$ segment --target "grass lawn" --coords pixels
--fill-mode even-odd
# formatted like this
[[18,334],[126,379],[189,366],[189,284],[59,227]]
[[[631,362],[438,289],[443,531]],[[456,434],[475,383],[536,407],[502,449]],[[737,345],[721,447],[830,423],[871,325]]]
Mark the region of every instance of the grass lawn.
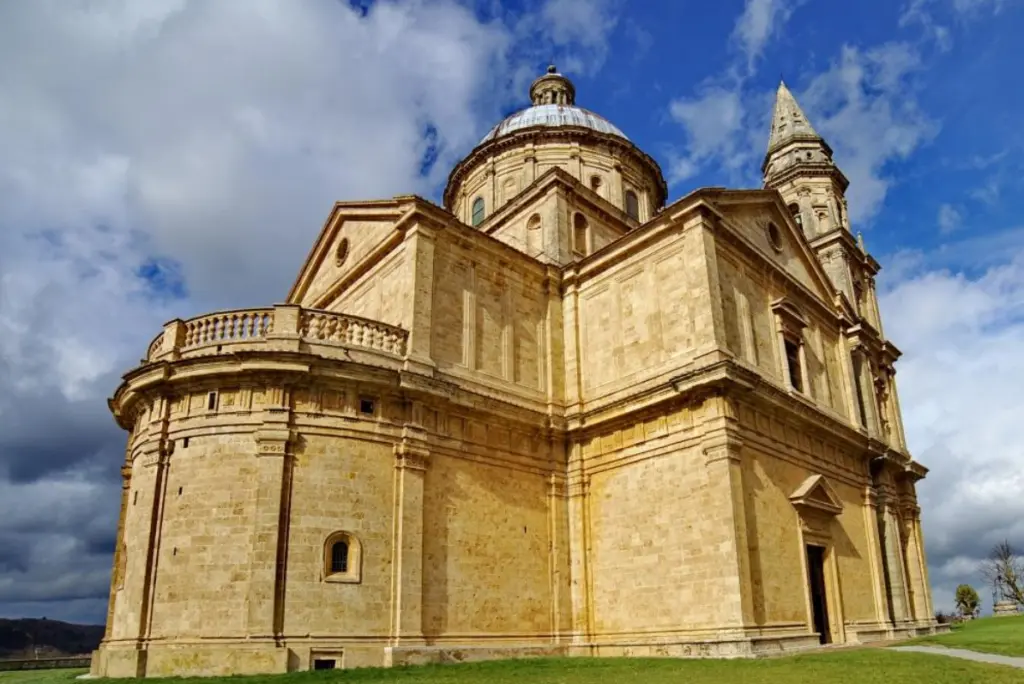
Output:
[[1011,617],[987,618],[979,619],[953,626],[953,631],[948,634],[922,637],[906,643],[940,645],[953,648],[960,648],[982,652],[1012,656],[1024,656],[1024,615]]
[[[285,675],[230,678],[177,679],[177,684],[217,684],[230,680],[234,684],[343,684],[347,682],[366,684],[393,682],[404,684],[586,684],[629,682],[657,684],[716,684],[734,682],[750,684],[889,684],[896,682],[903,684],[984,684],[1024,683],[1024,670],[960,660],[935,655],[893,652],[882,648],[865,648],[760,660],[590,659],[539,659],[387,669],[365,669],[294,673]],[[31,672],[0,672],[0,684],[73,684],[82,670],[51,670]]]

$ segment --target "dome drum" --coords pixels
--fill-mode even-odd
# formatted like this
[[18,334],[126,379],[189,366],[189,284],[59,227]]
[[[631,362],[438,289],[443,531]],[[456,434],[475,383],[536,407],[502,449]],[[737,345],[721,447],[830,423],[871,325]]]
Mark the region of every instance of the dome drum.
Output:
[[603,117],[575,105],[575,89],[571,81],[551,68],[534,82],[530,92],[533,105],[509,116],[489,131],[474,150],[452,170],[443,197],[444,206],[466,223],[476,225],[498,210],[550,168],[560,167],[623,211],[628,217],[641,222],[648,220],[663,206],[667,196],[667,185],[657,163],[633,144],[620,129]]

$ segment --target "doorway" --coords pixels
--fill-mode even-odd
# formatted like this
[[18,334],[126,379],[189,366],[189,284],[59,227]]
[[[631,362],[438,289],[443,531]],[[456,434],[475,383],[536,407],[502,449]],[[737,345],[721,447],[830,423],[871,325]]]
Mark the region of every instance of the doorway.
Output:
[[819,634],[819,640],[821,644],[827,644],[832,642],[829,624],[827,602],[826,597],[824,564],[825,558],[825,547],[807,544],[806,549],[808,576],[814,630]]

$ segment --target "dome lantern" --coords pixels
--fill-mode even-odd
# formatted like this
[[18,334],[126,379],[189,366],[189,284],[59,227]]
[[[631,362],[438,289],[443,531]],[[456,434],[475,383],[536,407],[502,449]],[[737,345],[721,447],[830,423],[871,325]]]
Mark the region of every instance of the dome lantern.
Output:
[[550,65],[547,69],[547,73],[536,79],[531,86],[529,94],[534,106],[555,104],[553,105],[571,106],[575,104],[575,87],[567,77],[557,72],[555,65]]

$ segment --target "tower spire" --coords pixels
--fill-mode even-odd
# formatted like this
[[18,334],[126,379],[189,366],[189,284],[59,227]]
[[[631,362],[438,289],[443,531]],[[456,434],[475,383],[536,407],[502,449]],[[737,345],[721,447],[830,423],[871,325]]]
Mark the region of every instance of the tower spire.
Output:
[[770,154],[784,144],[797,140],[811,140],[819,142],[824,142],[810,123],[807,117],[793,95],[781,79],[777,92],[767,153]]

